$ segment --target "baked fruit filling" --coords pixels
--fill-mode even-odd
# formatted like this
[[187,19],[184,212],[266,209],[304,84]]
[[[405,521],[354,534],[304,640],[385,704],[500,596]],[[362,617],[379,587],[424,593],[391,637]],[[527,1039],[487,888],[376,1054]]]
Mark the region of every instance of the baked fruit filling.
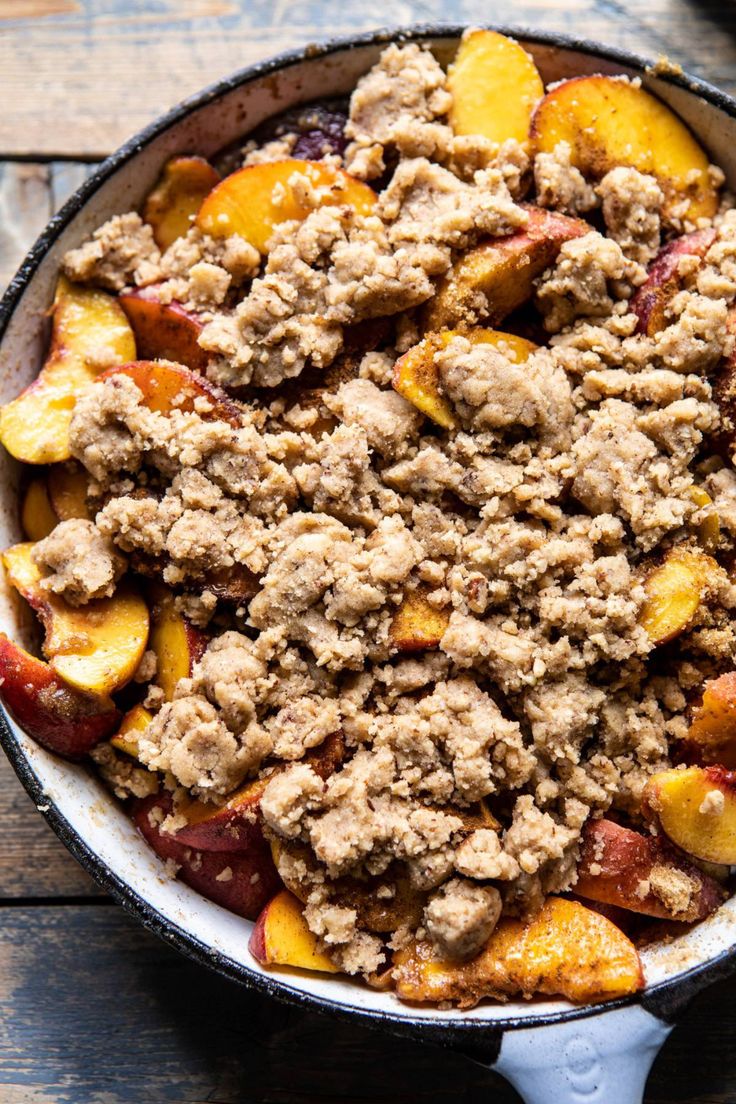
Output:
[[3,552],[6,581],[37,614],[43,638],[37,657],[0,636],[0,695],[9,712],[48,750],[92,763],[171,873],[223,907],[255,922],[249,949],[262,965],[357,975],[405,1000],[458,1003],[543,994],[584,1002],[628,995],[644,986],[639,948],[707,918],[728,897],[736,848],[736,589],[729,578],[736,551],[735,391],[736,207],[694,134],[635,80],[595,74],[545,87],[533,61],[518,44],[490,30],[468,32],[448,72],[420,45],[390,45],[344,103],[288,111],[213,166],[194,152],[170,161],[140,210],[116,215],[63,258],[52,315],[50,349],[37,380],[0,412],[0,440],[27,469],[21,516],[27,541]]

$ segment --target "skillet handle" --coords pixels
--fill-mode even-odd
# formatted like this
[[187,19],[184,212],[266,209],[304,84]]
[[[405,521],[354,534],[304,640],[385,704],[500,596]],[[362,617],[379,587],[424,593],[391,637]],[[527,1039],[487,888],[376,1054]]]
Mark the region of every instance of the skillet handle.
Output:
[[493,1068],[511,1083],[527,1104],[642,1104],[645,1084],[654,1059],[673,1027],[658,1019],[637,1004],[609,1011],[601,1008],[601,1012],[579,1020],[533,1029],[504,1032],[499,1056]]

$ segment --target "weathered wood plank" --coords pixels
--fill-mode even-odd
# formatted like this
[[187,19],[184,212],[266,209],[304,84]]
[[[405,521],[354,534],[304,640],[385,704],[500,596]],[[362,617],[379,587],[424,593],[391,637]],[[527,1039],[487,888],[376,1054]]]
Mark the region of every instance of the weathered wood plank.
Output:
[[[243,6],[231,0],[163,0],[154,7],[144,0],[82,0],[76,3],[60,0],[6,0],[0,7],[0,89],[4,109],[0,115],[0,154],[97,157],[116,147],[122,140],[178,100],[231,71],[285,49],[324,38],[385,25],[432,20],[473,22],[482,12],[473,0],[376,0],[371,5],[261,0]],[[694,5],[688,0],[655,0],[643,6],[638,0],[569,0],[563,5],[550,0],[523,0],[483,12],[484,17],[595,38],[656,56],[662,53],[733,90],[736,86],[735,10],[711,0]]]
[[0,899],[99,896],[103,893],[66,850],[38,812],[16,778],[4,754],[0,750],[0,822],[2,826],[3,844],[0,850]]
[[[358,1100],[371,1104],[479,1104],[491,1099],[497,1104],[519,1104],[516,1094],[487,1071],[461,1057],[284,1006],[236,986],[184,960],[115,908],[92,904],[86,907],[5,909],[0,926],[0,1098],[4,1104],[287,1104]],[[700,999],[671,1038],[655,1067],[645,1100],[649,1104],[732,1104],[736,1097],[736,1063],[731,1030],[736,981],[720,984]]]

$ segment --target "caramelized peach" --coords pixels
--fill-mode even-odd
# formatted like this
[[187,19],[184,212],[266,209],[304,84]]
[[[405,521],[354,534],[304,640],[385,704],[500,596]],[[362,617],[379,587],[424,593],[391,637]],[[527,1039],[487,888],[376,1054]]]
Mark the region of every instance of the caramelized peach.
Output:
[[88,504],[89,477],[85,469],[75,461],[69,461],[64,464],[53,465],[49,470],[48,479],[48,491],[51,504],[58,520],[65,520],[74,518],[91,519],[92,512]]
[[136,803],[133,814],[135,825],[156,853],[164,860],[172,859],[179,867],[177,876],[186,884],[217,904],[246,919],[255,919],[268,900],[279,890],[280,884],[267,845],[254,846],[247,852],[198,852],[161,830],[160,823],[171,808],[169,795],[155,795]]
[[716,581],[721,570],[716,561],[704,553],[692,549],[675,547],[667,555],[663,563],[648,575],[644,583],[647,596],[638,620],[656,646],[672,639],[687,629],[705,598],[711,585]]
[[46,478],[38,477],[30,482],[23,497],[21,508],[21,523],[25,536],[31,541],[38,541],[47,536],[57,526],[58,518],[50,502]]
[[137,704],[124,715],[118,730],[110,739],[111,745],[116,749],[134,758],[138,758],[138,741],[141,733],[144,732],[153,719],[152,715],[144,706]]
[[544,96],[544,86],[533,60],[516,41],[492,30],[476,29],[464,35],[454,61],[448,71],[448,87],[454,98],[448,121],[457,135],[481,135],[498,144],[510,138],[527,145],[531,117],[536,104]]
[[0,441],[13,456],[27,463],[42,464],[66,460],[70,457],[69,426],[77,395],[106,367],[132,360],[135,356],[135,344],[132,331],[119,304],[112,296],[96,289],[77,287],[61,277],[58,283],[53,308],[52,336],[49,352],[39,376],[17,398],[0,409]]
[[337,967],[319,948],[317,937],[309,930],[303,915],[303,905],[287,890],[281,890],[265,907],[257,919],[249,943],[249,949],[254,958],[264,965],[278,965],[329,973],[339,972]]
[[204,400],[210,404],[209,417],[226,421],[236,428],[241,424],[240,410],[236,403],[203,377],[185,367],[169,361],[147,361],[141,360],[107,371],[100,377],[102,381],[122,375],[129,377],[142,392],[144,404],[152,410],[167,414],[177,409],[187,412],[194,410],[196,399]]
[[172,700],[179,679],[190,677],[195,663],[200,659],[206,648],[208,641],[206,636],[192,625],[176,608],[173,595],[167,588],[159,585],[151,587],[152,609],[152,621],[149,645],[156,655],[157,663],[156,681],[163,691],[167,701]]
[[229,175],[214,188],[203,202],[196,219],[198,228],[213,238],[225,238],[237,233],[262,253],[267,252],[267,244],[276,225],[287,220],[304,220],[313,206],[303,202],[294,186],[294,176],[306,177],[319,196],[319,205],[348,205],[360,214],[371,214],[377,196],[369,186],[324,162],[293,159],[284,160],[248,166]]
[[415,943],[398,952],[394,959],[393,974],[397,995],[408,1001],[454,1001],[467,1008],[485,997],[544,994],[562,996],[577,1002],[589,1002],[629,995],[643,988],[644,981],[638,954],[633,944],[611,921],[576,902],[551,896],[531,921],[504,918],[500,921],[483,951],[468,963],[459,964],[439,958],[430,943]]
[[423,315],[424,330],[435,331],[460,324],[471,325],[484,321],[493,327],[532,297],[535,279],[554,262],[564,242],[583,235],[591,229],[584,221],[532,206],[525,206],[529,216],[526,226],[507,237],[483,242],[460,257],[450,272],[439,284],[435,296],[428,302]]
[[[588,821],[584,830],[575,893],[579,896],[646,915],[685,922],[701,921],[723,903],[724,896],[720,885],[658,837],[638,833],[606,819]],[[659,895],[653,890],[660,887]]]
[[693,857],[712,863],[730,865],[736,864],[736,773],[719,766],[695,767],[658,772],[649,779],[643,797],[644,806],[655,814],[662,830],[674,844]]
[[48,664],[34,657],[8,639],[4,634],[0,634],[0,697],[8,710],[20,726],[41,745],[54,752],[72,759],[82,758],[116,727],[121,715],[110,699],[86,696],[68,686],[52,669]]
[[201,156],[177,156],[167,161],[157,182],[145,201],[143,209],[143,219],[151,225],[156,242],[163,252],[176,240],[186,235],[204,199],[220,180],[220,174]]
[[548,92],[538,105],[532,118],[531,137],[535,151],[552,152],[559,142],[568,142],[572,151],[572,163],[587,176],[598,179],[614,167],[626,165],[657,177],[665,194],[667,212],[694,221],[701,217],[713,217],[719,201],[710,177],[708,157],[688,129],[669,108],[645,90],[622,78],[600,75],[565,80]]
[[729,672],[716,678],[705,682],[701,701],[694,709],[685,747],[702,763],[722,765],[729,769],[736,769],[736,672]]
[[208,355],[197,343],[203,326],[197,315],[185,309],[179,302],[173,301],[167,304],[160,302],[156,287],[152,286],[119,295],[119,301],[134,332],[138,356],[144,360],[163,360],[175,362],[200,373],[204,373],[208,363]]
[[680,236],[662,247],[650,268],[646,282],[637,290],[630,303],[631,310],[639,317],[637,331],[652,337],[667,326],[667,309],[672,299],[683,286],[682,268],[689,265],[685,258],[702,259],[714,241],[716,234],[715,229],[709,228]]
[[414,652],[437,648],[449,624],[450,611],[446,609],[438,609],[427,600],[427,590],[418,588],[405,594],[390,626],[389,637],[392,647],[400,652]]
[[141,596],[124,583],[120,586],[113,597],[96,600],[76,609],[67,605],[61,598],[46,591],[41,586],[42,573],[31,558],[32,542],[12,546],[1,555],[8,581],[26,600],[37,613],[45,629],[44,652],[49,659],[51,668],[69,685],[83,692],[103,698],[126,684],[133,675],[145,650],[148,637],[149,619],[147,607]]
[[476,327],[461,333],[455,329],[429,334],[399,358],[394,367],[393,382],[394,389],[437,424],[446,429],[454,429],[456,424],[451,404],[439,391],[439,374],[433,359],[437,351],[447,346],[454,337],[463,336],[473,344],[492,344],[501,348],[513,363],[520,363],[526,360],[536,346],[525,339],[512,334]]

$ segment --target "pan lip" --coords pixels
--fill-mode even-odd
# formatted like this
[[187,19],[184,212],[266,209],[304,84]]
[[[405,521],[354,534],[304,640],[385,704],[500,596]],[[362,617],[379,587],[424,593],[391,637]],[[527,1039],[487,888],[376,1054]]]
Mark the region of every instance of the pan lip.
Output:
[[[626,1007],[643,1007],[662,1020],[668,1020],[704,987],[736,970],[736,947],[728,948],[674,978],[656,983],[635,996],[560,1011],[493,1020],[492,1013],[484,1020],[434,1020],[402,1011],[371,1009],[301,990],[272,975],[264,974],[213,950],[207,943],[187,931],[157,909],[109,867],[65,817],[53,799],[47,795],[31,761],[12,731],[5,708],[0,705],[0,742],[25,789],[62,842],[94,879],[150,930],[191,959],[227,977],[280,1000],[348,1020],[385,1027],[395,1033],[462,1050],[464,1042],[475,1043],[481,1033],[486,1041],[513,1030],[526,1030],[597,1017]],[[0,344],[14,312],[51,247],[99,188],[153,141],[194,112],[253,81],[307,62],[366,46],[461,37],[468,24],[425,22],[330,38],[318,44],[292,49],[241,69],[193,94],[138,132],[103,161],[46,226],[27,255],[0,301]],[[532,44],[585,54],[676,86],[736,119],[736,99],[712,85],[673,67],[659,66],[643,55],[583,38],[516,25],[477,23]]]

